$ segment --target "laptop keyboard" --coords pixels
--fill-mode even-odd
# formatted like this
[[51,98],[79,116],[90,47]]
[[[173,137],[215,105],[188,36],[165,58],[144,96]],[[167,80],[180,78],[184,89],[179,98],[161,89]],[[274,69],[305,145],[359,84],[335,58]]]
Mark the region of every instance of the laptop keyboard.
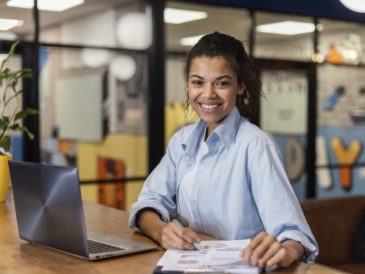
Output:
[[88,249],[89,253],[97,253],[110,252],[122,250],[126,250],[125,249],[107,244],[91,240],[88,240]]

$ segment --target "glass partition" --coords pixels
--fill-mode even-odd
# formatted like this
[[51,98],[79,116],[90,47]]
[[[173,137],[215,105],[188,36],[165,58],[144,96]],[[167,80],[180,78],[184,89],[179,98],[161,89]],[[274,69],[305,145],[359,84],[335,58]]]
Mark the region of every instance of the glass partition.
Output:
[[320,51],[322,61],[334,64],[365,64],[365,32],[364,25],[359,23],[342,22],[340,21],[322,19],[320,22],[323,29],[320,34],[319,38],[319,53]]
[[282,14],[275,14],[263,12],[256,12],[256,25],[255,44],[254,57],[260,58],[307,61],[311,60],[313,52],[313,36],[314,26],[311,17],[307,17]]

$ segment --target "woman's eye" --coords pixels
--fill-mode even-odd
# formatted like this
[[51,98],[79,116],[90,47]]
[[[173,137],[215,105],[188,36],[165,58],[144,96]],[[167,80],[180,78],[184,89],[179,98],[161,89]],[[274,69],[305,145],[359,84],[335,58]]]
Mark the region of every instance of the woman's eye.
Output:
[[229,84],[229,81],[219,81],[215,84],[219,87],[225,87],[229,86],[230,82]]
[[195,86],[199,86],[203,85],[203,81],[199,80],[194,80],[190,82]]

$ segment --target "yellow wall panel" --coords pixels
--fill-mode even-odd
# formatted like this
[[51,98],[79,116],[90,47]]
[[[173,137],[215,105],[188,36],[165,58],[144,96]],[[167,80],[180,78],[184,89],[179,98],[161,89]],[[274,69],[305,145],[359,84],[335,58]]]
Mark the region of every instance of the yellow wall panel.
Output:
[[[143,177],[147,176],[147,140],[146,136],[127,134],[109,134],[102,143],[82,142],[78,142],[77,149],[78,160],[78,165],[80,180],[93,180],[97,179],[97,157],[100,156],[108,157],[116,159],[120,159],[125,162],[127,169],[126,171],[127,177]],[[129,211],[131,205],[137,198],[143,183],[144,182],[131,182],[126,184],[126,209]],[[97,201],[97,185],[86,185],[81,187],[81,191],[83,199],[95,202]]]

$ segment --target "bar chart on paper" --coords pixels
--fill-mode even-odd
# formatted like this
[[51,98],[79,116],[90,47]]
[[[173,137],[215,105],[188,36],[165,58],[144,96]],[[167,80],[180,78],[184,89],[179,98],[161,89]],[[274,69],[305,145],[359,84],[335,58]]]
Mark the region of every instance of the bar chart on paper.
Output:
[[200,243],[201,251],[167,250],[157,264],[161,269],[161,273],[171,271],[179,271],[184,272],[194,270],[228,271],[230,273],[258,273],[260,272],[259,268],[245,265],[240,256],[240,251],[247,246],[250,240],[235,240],[233,241],[203,241]]

